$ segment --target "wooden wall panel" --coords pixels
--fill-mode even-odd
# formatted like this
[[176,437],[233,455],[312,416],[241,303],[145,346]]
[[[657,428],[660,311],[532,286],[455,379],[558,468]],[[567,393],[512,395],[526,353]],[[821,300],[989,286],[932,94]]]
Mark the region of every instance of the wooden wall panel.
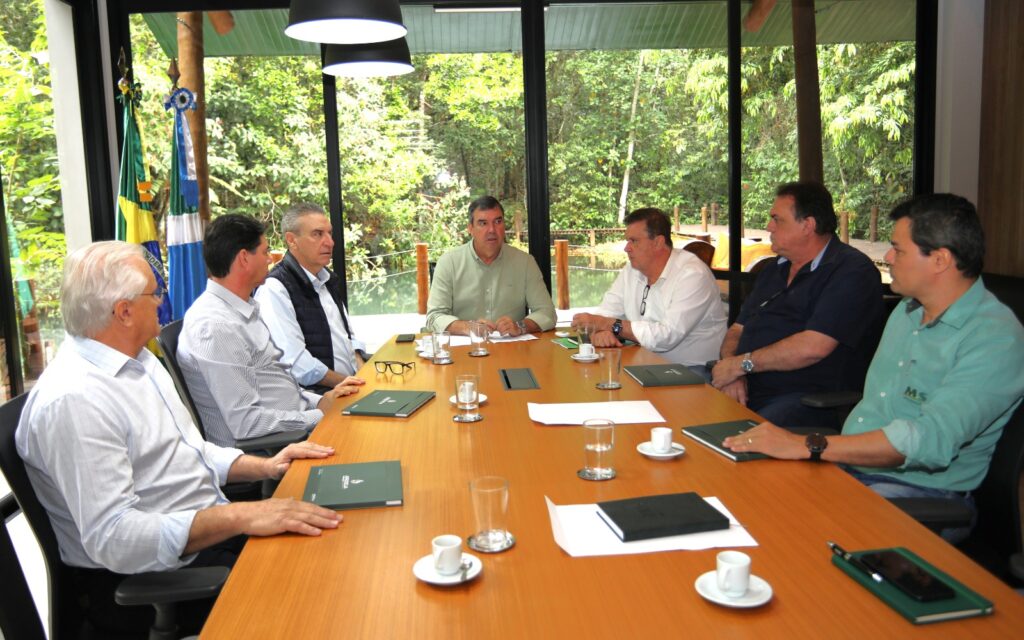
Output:
[[985,231],[987,248],[985,264],[985,271],[1024,277],[1024,3],[1019,0],[988,0],[986,5],[981,112],[978,207]]

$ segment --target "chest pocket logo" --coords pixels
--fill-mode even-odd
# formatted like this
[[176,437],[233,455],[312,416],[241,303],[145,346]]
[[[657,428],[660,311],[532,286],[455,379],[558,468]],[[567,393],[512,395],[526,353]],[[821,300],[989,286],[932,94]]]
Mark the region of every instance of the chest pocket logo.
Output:
[[904,397],[916,403],[920,404],[926,402],[928,398],[927,393],[918,390],[912,387],[908,386],[903,393]]

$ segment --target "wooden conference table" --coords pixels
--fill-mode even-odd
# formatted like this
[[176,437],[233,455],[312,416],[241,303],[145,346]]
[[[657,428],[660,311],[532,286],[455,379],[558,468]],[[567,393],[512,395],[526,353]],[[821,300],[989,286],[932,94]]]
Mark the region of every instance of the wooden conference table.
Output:
[[[616,427],[615,463],[617,479],[592,483],[575,477],[584,460],[579,427],[543,426],[528,419],[526,403],[649,399],[673,428],[755,415],[708,386],[643,388],[625,374],[619,392],[595,389],[596,365],[574,363],[567,351],[551,343],[549,331],[536,341],[490,345],[490,357],[469,358],[468,347],[454,348],[454,365],[437,366],[417,357],[411,345],[385,344],[375,359],[417,361],[415,371],[405,376],[376,375],[372,363],[361,370],[367,388],[435,390],[438,395],[409,419],[341,417],[339,409],[355,398],[340,398],[310,438],[337,448],[332,460],[295,463],[280,484],[277,497],[300,496],[311,464],[400,459],[403,473],[405,506],[346,511],[342,526],[315,538],[290,535],[249,540],[208,620],[201,638],[565,638],[731,637],[740,638],[877,637],[1008,638],[1024,634],[1024,599],[949,545],[831,464],[773,461],[735,463],[676,433],[688,452],[668,462],[644,459],[634,447],[648,438],[650,425],[623,425]],[[721,607],[701,599],[693,585],[698,576],[714,568],[717,549],[573,559],[553,541],[544,495],[561,505],[684,491],[719,497],[760,545],[743,549],[753,557],[752,572],[770,582],[775,597],[764,607],[742,610]],[[852,550],[904,545],[996,603],[992,616],[915,627],[831,565],[827,539]],[[509,530],[518,538],[514,548],[496,555],[477,554],[485,568],[476,580],[456,587],[437,587],[416,580],[411,569],[416,560],[430,552],[430,538],[443,533],[470,534],[473,524],[468,481],[482,475],[502,475],[510,480]],[[448,400],[458,373],[477,373],[489,401],[480,408],[486,419],[474,424],[456,424]],[[505,392],[496,370],[503,367],[532,367],[541,389]],[[660,362],[657,356],[637,347],[624,350],[623,364]]]

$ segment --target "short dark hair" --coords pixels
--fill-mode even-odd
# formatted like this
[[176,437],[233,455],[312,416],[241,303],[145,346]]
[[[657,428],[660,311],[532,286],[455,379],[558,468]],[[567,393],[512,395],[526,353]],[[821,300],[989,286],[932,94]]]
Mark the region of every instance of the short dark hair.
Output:
[[821,235],[828,235],[834,233],[837,228],[838,223],[831,194],[822,184],[814,181],[788,182],[779,186],[776,192],[776,197],[791,196],[794,200],[796,220],[802,220],[809,217],[814,219],[816,223],[816,234]]
[[917,196],[897,205],[889,215],[894,222],[903,218],[909,218],[912,239],[924,256],[937,249],[946,248],[954,256],[957,268],[966,278],[975,278],[982,273],[985,248],[984,232],[975,207],[970,201],[960,196],[946,193]]
[[265,225],[257,219],[242,214],[226,214],[218,217],[209,225],[205,233],[203,243],[203,254],[207,269],[211,276],[221,278],[227,276],[234,259],[242,249],[253,253],[260,245],[266,229]]
[[471,202],[469,206],[468,219],[469,224],[473,225],[473,215],[476,210],[484,210],[499,209],[504,216],[504,209],[500,202],[492,196],[486,195],[477,198]]
[[665,240],[666,247],[672,248],[671,227],[667,214],[658,208],[648,207],[634,210],[625,217],[624,222],[626,226],[639,222],[644,222],[649,239],[653,239],[658,236],[662,236]]

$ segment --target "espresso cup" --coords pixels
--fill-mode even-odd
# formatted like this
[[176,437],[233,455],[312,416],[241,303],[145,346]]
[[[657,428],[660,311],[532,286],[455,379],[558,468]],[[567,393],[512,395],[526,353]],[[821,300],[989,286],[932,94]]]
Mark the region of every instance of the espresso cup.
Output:
[[724,551],[717,554],[717,568],[716,577],[719,591],[729,598],[740,598],[748,591],[751,571],[751,559],[747,554],[737,551]]
[[672,448],[672,429],[667,427],[656,427],[651,429],[651,448],[657,453],[669,453]]
[[596,354],[594,345],[590,343],[583,343],[579,345],[579,355],[582,357],[592,357]]
[[438,574],[443,575],[452,575],[456,573],[460,570],[462,555],[461,545],[462,541],[459,536],[451,534],[446,534],[435,537],[432,541],[432,551],[434,563],[434,567]]

